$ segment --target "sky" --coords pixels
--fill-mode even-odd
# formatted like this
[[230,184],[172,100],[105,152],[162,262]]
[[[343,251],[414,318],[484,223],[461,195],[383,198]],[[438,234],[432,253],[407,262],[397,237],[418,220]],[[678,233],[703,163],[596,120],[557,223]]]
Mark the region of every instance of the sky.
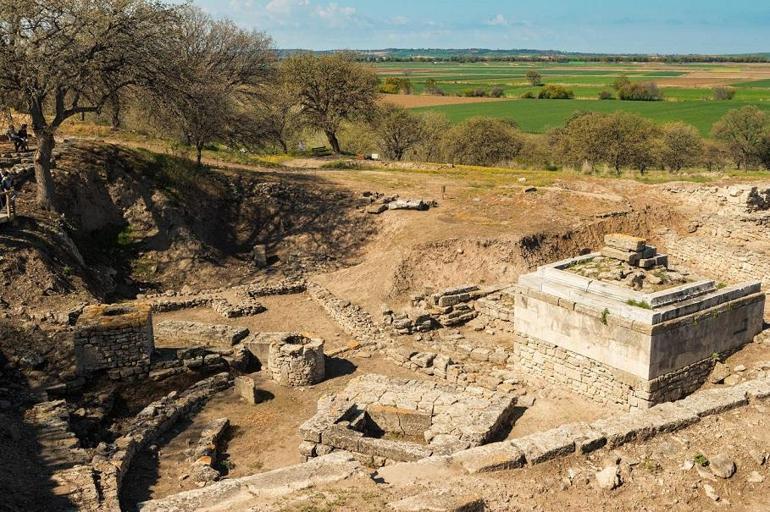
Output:
[[770,52],[770,0],[477,0],[473,1],[439,0],[193,0],[197,5],[216,17],[230,18],[242,26],[266,32],[272,36],[277,48],[332,49],[445,48],[533,49],[612,53],[735,53]]

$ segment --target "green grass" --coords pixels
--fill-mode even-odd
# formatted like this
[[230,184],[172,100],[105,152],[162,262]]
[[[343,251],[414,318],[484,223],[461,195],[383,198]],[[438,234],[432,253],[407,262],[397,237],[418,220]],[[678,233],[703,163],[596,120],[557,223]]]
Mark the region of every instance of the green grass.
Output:
[[[524,131],[534,133],[542,133],[552,128],[562,126],[571,115],[579,111],[611,112],[620,110],[639,114],[658,123],[682,121],[693,125],[705,135],[710,133],[712,125],[729,110],[742,107],[750,103],[733,101],[717,102],[713,101],[649,102],[607,101],[583,100],[513,100],[501,102],[448,105],[415,109],[422,111],[430,110],[444,113],[451,122],[457,123],[471,117],[480,116],[515,120]],[[759,104],[760,108],[770,112],[770,101],[766,104]]]
[[765,79],[763,80],[749,81],[733,84],[733,86],[738,87],[764,88],[770,88],[770,79]]

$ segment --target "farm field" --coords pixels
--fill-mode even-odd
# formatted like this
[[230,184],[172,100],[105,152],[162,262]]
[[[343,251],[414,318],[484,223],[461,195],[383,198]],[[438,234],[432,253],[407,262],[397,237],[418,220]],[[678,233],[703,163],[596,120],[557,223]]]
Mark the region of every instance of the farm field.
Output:
[[[695,125],[704,135],[708,135],[714,122],[729,110],[747,105],[755,105],[770,111],[770,64],[665,64],[661,63],[611,64],[580,62],[545,64],[496,62],[472,63],[389,62],[376,64],[375,68],[381,77],[402,77],[411,81],[415,98],[394,95],[384,100],[409,108],[436,110],[445,114],[453,123],[475,116],[485,116],[514,119],[524,130],[537,133],[562,124],[569,116],[578,111],[610,112],[620,110],[638,113],[658,122],[683,121]],[[598,101],[600,91],[612,90],[611,84],[621,75],[635,82],[653,81],[659,85],[664,95],[664,102]],[[528,100],[521,97],[528,93],[536,95],[540,90],[527,82],[526,73],[533,69],[540,73],[545,84],[563,85],[574,92],[575,100]],[[493,87],[501,87],[507,101],[455,101],[467,91],[478,89],[489,91]],[[733,100],[714,102],[712,88],[716,86],[729,86],[737,91]],[[434,80],[445,96],[424,96],[425,85],[428,80]]]

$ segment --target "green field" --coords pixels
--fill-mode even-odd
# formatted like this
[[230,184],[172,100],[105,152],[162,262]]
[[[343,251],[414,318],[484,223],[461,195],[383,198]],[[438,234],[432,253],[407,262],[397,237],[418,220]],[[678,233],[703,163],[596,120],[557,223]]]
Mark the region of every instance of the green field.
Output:
[[[562,124],[572,113],[579,111],[609,112],[619,110],[639,113],[657,122],[682,121],[695,125],[704,135],[709,133],[714,122],[731,109],[751,104],[770,111],[770,79],[749,79],[753,74],[740,75],[745,68],[738,64],[683,64],[679,65],[583,63],[579,62],[548,64],[513,62],[460,63],[446,62],[388,62],[374,65],[380,76],[394,76],[407,78],[412,82],[414,94],[424,94],[426,80],[434,80],[445,95],[462,96],[468,91],[478,89],[489,91],[493,87],[501,87],[508,102],[423,107],[418,110],[433,110],[443,112],[454,123],[473,116],[486,116],[515,119],[525,131],[540,132]],[[660,85],[665,101],[650,103],[597,100],[601,91],[610,90],[613,82],[620,76],[626,76],[632,81],[665,81]],[[542,75],[544,83],[562,85],[574,91],[575,100],[546,101],[520,100],[525,93],[537,94],[541,88],[530,86],[525,75],[532,68]],[[735,99],[727,101],[713,101],[713,84],[729,83],[736,91]],[[687,80],[692,72],[703,78],[703,82]],[[770,77],[770,66],[749,68],[767,72]]]
[[[498,102],[426,107],[414,110],[423,111],[429,110],[443,113],[453,122],[459,122],[470,117],[481,116],[515,120],[524,132],[541,133],[564,124],[565,120],[575,113],[582,111],[611,112],[620,110],[637,113],[659,123],[682,121],[693,125],[705,135],[710,133],[712,125],[730,109],[738,108],[753,103],[739,102],[688,101],[678,102],[632,102],[581,100],[512,100]],[[770,113],[770,103],[758,105]]]

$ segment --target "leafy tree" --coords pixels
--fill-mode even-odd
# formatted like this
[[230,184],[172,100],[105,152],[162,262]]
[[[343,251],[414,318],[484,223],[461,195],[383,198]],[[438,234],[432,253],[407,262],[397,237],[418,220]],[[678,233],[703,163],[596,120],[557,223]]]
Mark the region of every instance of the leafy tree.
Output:
[[523,144],[522,139],[516,128],[510,123],[502,120],[478,117],[470,119],[452,128],[446,135],[445,144],[448,159],[453,163],[484,166],[491,166],[514,159],[522,149]]
[[736,88],[722,86],[718,86],[713,88],[713,99],[717,101],[726,101],[734,99],[736,92]]
[[496,98],[500,98],[504,97],[506,91],[502,88],[504,87],[496,86],[490,90],[489,95],[491,97]]
[[383,152],[387,158],[401,161],[407,152],[421,143],[425,135],[422,118],[405,109],[393,106],[384,106],[376,124],[376,131],[380,139]]
[[701,162],[704,148],[703,140],[696,128],[685,123],[676,122],[667,124],[662,127],[662,133],[660,151],[660,158],[661,164],[673,171],[678,171],[684,168],[694,166]]
[[31,118],[31,128],[38,142],[34,160],[38,204],[43,208],[54,209],[54,187],[50,169],[50,162],[58,129],[67,119],[80,114],[100,112],[116,94],[127,87],[148,84],[164,73],[167,62],[168,34],[174,22],[174,9],[161,3],[142,0],[102,0],[98,2],[75,0],[23,0],[0,2],[0,95]]
[[412,82],[407,78],[391,77],[387,77],[379,88],[379,92],[386,94],[404,94],[408,95],[412,93]]
[[284,66],[288,80],[294,88],[298,104],[307,124],[324,132],[335,153],[342,153],[337,135],[342,123],[357,118],[371,116],[376,109],[377,83],[376,74],[369,68],[356,62],[353,55],[346,53],[338,53],[319,56],[306,53],[294,55],[286,60]]
[[[247,111],[245,123],[235,123],[233,132],[230,136],[231,140],[253,146],[262,146],[265,142],[274,144],[280,147],[284,154],[289,152],[289,142],[303,128],[299,110],[294,92],[281,69],[279,68],[275,81],[267,87],[262,98],[256,102],[253,113]],[[252,130],[243,131],[244,126],[251,126]]]
[[607,164],[617,172],[626,167],[635,167],[643,172],[655,162],[654,142],[657,135],[657,128],[652,122],[638,115],[624,112],[615,112],[611,114],[593,113],[580,113],[572,117],[563,128],[555,130],[551,133],[552,143],[564,164],[578,167],[587,162],[593,168],[600,163]]
[[568,89],[563,86],[559,85],[550,84],[545,86],[538,95],[538,99],[570,99],[574,98],[574,93],[572,90]]
[[539,86],[543,84],[542,75],[538,71],[534,70],[529,70],[526,74],[526,78],[529,83],[533,86]]
[[249,124],[244,112],[253,112],[253,103],[257,101],[264,91],[264,86],[272,79],[275,56],[271,48],[271,40],[264,34],[238,28],[233,22],[215,20],[198,8],[188,6],[183,9],[174,39],[174,59],[172,64],[173,76],[154,88],[154,97],[160,106],[159,115],[169,118],[165,121],[171,126],[179,129],[187,142],[195,147],[197,164],[201,164],[203,147],[207,144],[217,140],[225,140],[240,125]]
[[730,156],[723,144],[717,141],[707,140],[704,143],[704,150],[702,156],[702,163],[709,172],[722,171],[727,165],[730,159]]
[[718,140],[724,143],[731,157],[739,168],[748,168],[759,164],[761,160],[760,153],[760,146],[767,132],[770,121],[767,114],[755,106],[745,106],[745,107],[727,112],[712,128],[712,135]]

